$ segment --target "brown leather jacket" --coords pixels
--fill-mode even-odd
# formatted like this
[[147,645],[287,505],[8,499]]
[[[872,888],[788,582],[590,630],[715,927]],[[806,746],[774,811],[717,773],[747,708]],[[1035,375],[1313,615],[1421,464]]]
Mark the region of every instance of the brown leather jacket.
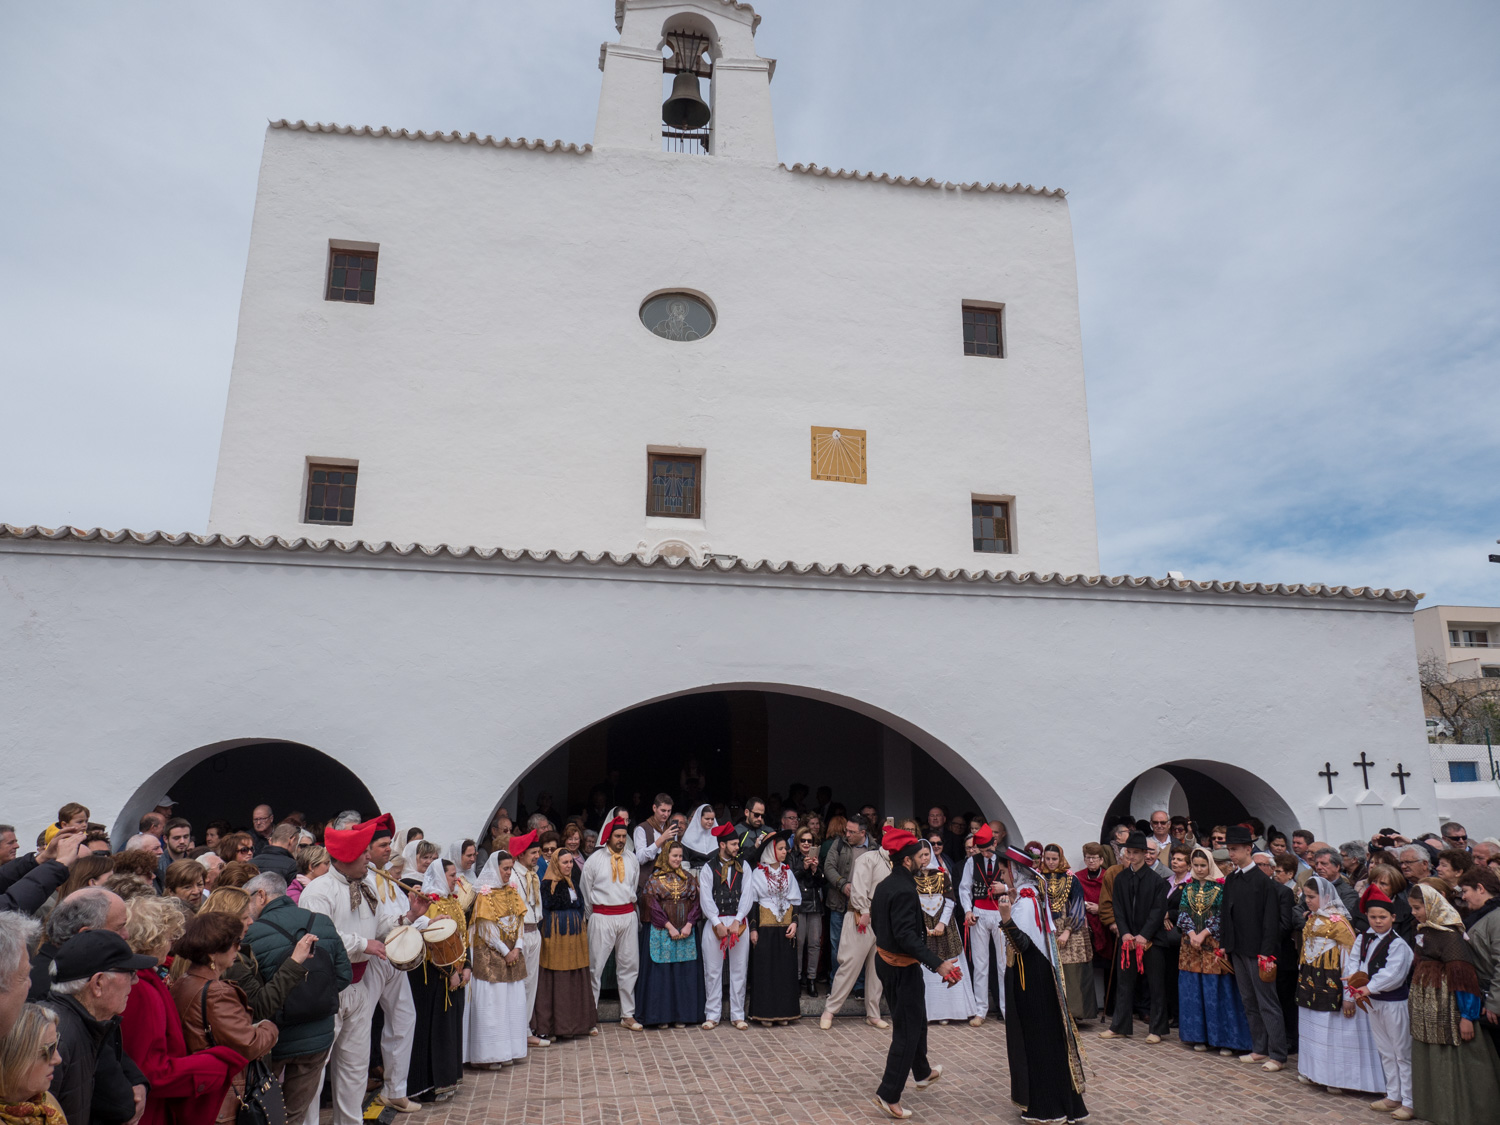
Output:
[[[203,1004],[200,998],[206,989],[208,1021],[215,1045],[230,1048],[251,1060],[267,1055],[279,1038],[279,1029],[269,1021],[254,1022],[245,992],[236,985],[221,979],[211,966],[194,965],[171,986],[171,995],[182,1020],[187,1049],[191,1052],[203,1050],[209,1046],[203,1019]],[[244,1071],[234,1077],[218,1118],[220,1122],[232,1122],[244,1084]]]

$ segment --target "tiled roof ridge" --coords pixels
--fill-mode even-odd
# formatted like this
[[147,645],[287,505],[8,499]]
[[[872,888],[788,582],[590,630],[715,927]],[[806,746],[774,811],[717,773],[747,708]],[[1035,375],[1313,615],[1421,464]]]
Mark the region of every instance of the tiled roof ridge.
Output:
[[0,539],[90,542],[99,541],[115,545],[164,545],[299,552],[438,557],[546,561],[647,568],[686,568],[703,571],[860,577],[888,577],[970,583],[985,582],[1023,586],[1126,588],[1212,594],[1232,594],[1415,603],[1425,595],[1405,589],[1209,580],[1205,581],[1137,576],[1064,575],[1054,572],[977,571],[890,565],[804,563],[714,558],[699,563],[689,559],[599,552],[487,548],[378,541],[243,536],[91,528],[0,525]]
[[502,148],[522,149],[583,154],[593,151],[591,143],[579,144],[557,140],[549,142],[538,139],[516,138],[496,138],[491,135],[480,136],[473,132],[469,133],[396,129],[384,126],[379,127],[342,125],[335,123],[308,122],[301,120],[291,122],[284,118],[268,122],[270,128],[287,130],[402,139],[449,143],[472,144]]
[[840,169],[836,171],[824,166],[800,163],[789,166],[783,163],[779,166],[786,171],[838,179],[850,179],[906,186],[979,192],[1017,193],[1058,198],[1066,198],[1066,191],[1060,188],[1036,187],[1018,182],[1014,184],[981,183],[977,181],[966,183],[939,180],[931,177],[923,179],[879,173]]

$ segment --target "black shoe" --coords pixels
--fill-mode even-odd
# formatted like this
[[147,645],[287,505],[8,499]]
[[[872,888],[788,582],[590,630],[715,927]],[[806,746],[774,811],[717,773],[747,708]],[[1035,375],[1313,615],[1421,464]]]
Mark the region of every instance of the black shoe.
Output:
[[812,978],[808,978],[806,982],[806,992],[809,997],[816,998],[817,994],[816,982]]
[[863,988],[856,988],[851,991],[851,999],[862,1000],[865,998],[865,993]]

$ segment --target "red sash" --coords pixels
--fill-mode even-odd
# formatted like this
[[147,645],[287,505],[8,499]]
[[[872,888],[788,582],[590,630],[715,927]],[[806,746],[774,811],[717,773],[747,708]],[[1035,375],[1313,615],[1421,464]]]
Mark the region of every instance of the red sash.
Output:
[[593,907],[593,913],[608,916],[614,916],[623,915],[635,912],[636,906],[633,902],[628,904],[608,905],[601,904]]

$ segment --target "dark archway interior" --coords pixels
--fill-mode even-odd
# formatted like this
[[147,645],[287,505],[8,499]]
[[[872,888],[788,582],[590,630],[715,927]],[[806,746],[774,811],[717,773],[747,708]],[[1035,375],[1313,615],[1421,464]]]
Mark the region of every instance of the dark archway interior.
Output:
[[574,814],[611,805],[627,806],[635,817],[648,813],[650,801],[658,791],[671,794],[677,807],[686,811],[702,802],[725,803],[736,817],[744,801],[753,795],[766,800],[772,816],[795,783],[806,787],[803,809],[815,808],[820,785],[832,790],[832,800],[853,811],[870,802],[884,815],[920,818],[931,805],[942,805],[955,815],[981,808],[968,791],[928,754],[876,720],[834,703],[773,691],[716,691],[690,694],[641,706],[602,721],[575,736],[528,771],[508,797],[510,814],[542,808],[558,824]]
[[[1178,765],[1172,764],[1160,767],[1173,776],[1182,787],[1187,800],[1190,818],[1199,825],[1209,827],[1216,825],[1242,822],[1252,815],[1240,799],[1228,788],[1218,781],[1196,770]],[[1102,825],[1100,839],[1106,839],[1109,826],[1130,815],[1131,796],[1135,785],[1134,779],[1114,799]]]
[[343,809],[356,809],[371,817],[378,811],[374,797],[354,773],[326,754],[308,746],[287,742],[266,742],[222,751],[193,766],[167,790],[177,803],[174,811],[192,822],[201,841],[204,826],[214,820],[227,820],[237,828],[250,829],[252,809],[260,803],[269,804],[278,819],[299,810],[311,824],[326,821]]

